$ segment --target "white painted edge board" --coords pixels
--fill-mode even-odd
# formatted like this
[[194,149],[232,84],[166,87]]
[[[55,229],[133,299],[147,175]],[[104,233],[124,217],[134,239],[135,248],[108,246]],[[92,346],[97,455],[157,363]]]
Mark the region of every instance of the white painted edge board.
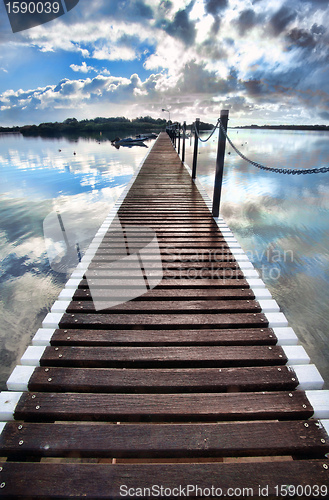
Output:
[[51,308],[51,313],[65,313],[67,308],[70,304],[71,301],[69,300],[58,300],[57,299]]
[[29,366],[17,365],[11,374],[7,381],[7,387],[8,391],[24,391],[24,392],[28,391],[28,384],[31,377],[35,369],[35,366]]
[[33,345],[28,347],[27,348],[21,359],[21,364],[25,366],[40,366],[40,359],[42,356],[47,346]]
[[299,341],[294,331],[291,327],[276,327],[278,328],[273,328],[273,331],[276,336],[278,340],[277,344],[280,345],[297,345]]
[[14,420],[14,413],[17,405],[23,393],[19,392],[4,391],[0,393],[0,421],[3,422]]
[[308,355],[303,346],[299,345],[289,345],[285,346],[281,346],[284,351],[286,356],[288,359],[288,364],[293,365],[303,365],[308,364],[310,363],[310,359]]
[[48,346],[50,345],[50,341],[55,331],[55,329],[51,328],[39,328],[32,340],[32,346]]
[[268,312],[278,312],[281,310],[280,309],[277,303],[274,299],[259,299],[258,302],[263,312],[267,313]]
[[329,419],[329,390],[310,390],[305,392],[306,396],[308,399],[314,410],[313,418],[322,419]]
[[320,419],[319,421],[322,426],[326,432],[329,438],[329,419]]
[[297,390],[304,390],[302,391],[311,390],[320,390],[323,388],[324,382],[323,378],[314,364],[301,365],[297,365],[291,364],[293,365],[289,365],[289,368],[293,369],[296,374],[299,384],[297,387]]
[[59,323],[62,318],[63,314],[61,313],[48,313],[44,319],[42,323],[43,328],[58,328]]

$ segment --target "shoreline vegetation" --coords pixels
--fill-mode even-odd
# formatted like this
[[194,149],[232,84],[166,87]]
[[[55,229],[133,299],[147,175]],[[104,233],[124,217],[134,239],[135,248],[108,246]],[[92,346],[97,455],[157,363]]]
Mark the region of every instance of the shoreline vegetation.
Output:
[[[130,119],[123,117],[117,117],[86,119],[78,121],[76,118],[69,118],[61,122],[48,122],[37,125],[29,125],[9,127],[0,127],[0,133],[19,133],[25,136],[29,136],[33,137],[38,136],[59,138],[64,136],[69,137],[95,137],[95,139],[112,140],[115,136],[131,134],[135,135],[143,133],[158,133],[166,127],[171,122],[161,118],[155,119],[149,116]],[[329,125],[259,125],[253,124],[251,125],[228,127],[234,129],[258,129],[285,130],[310,131],[329,131]],[[212,129],[215,125],[203,122],[200,122],[200,130],[204,131]],[[192,130],[192,124],[188,124],[186,130]]]

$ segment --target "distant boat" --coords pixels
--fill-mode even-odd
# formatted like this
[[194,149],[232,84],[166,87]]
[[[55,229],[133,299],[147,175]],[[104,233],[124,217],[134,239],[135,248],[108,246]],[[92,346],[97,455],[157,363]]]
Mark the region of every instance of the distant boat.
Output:
[[117,149],[121,146],[122,147],[131,147],[135,146],[148,147],[144,142],[146,139],[145,137],[141,137],[131,138],[132,137],[121,139],[117,136],[115,139],[111,141],[112,145],[116,147]]

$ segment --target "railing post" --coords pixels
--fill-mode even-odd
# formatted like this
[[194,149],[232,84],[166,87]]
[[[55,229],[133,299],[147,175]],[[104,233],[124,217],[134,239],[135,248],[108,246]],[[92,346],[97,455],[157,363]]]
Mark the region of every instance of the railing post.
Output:
[[192,179],[195,179],[196,177],[197,158],[198,152],[198,137],[200,121],[200,118],[196,118],[195,127],[195,132],[194,151],[193,157],[192,174]]
[[[224,160],[226,140],[226,136],[220,127],[219,129],[218,144],[216,164],[216,169],[214,187],[213,197],[212,214],[215,218],[219,216],[219,211],[221,196],[222,182],[223,176]],[[221,125],[224,129],[226,133],[227,127],[228,120],[229,110],[222,110],[220,115]]]
[[180,132],[181,126],[179,122],[178,127],[178,156],[180,153],[180,144],[181,136]]
[[184,164],[185,160],[185,141],[186,137],[185,139],[186,131],[186,121],[184,121],[183,126],[183,136],[182,153],[182,161]]

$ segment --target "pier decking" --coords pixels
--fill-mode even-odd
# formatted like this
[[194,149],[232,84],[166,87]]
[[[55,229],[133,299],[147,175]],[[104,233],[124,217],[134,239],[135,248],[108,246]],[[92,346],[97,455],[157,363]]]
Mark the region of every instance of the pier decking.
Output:
[[[314,497],[329,498],[329,477],[327,404],[322,402],[321,380],[302,347],[293,345],[297,340],[277,306],[223,223],[214,220],[199,190],[173,148],[167,135],[161,133],[118,211],[120,223],[141,244],[145,236],[136,229],[146,227],[155,231],[160,251],[163,279],[152,289],[152,272],[131,262],[115,268],[118,273],[109,280],[107,271],[117,261],[123,243],[117,218],[108,229],[76,290],[67,287],[36,337],[33,347],[29,348],[8,382],[9,391],[0,395],[3,424],[0,439],[0,456],[7,458],[0,465],[0,498],[74,498],[103,499],[153,495],[137,488],[164,487],[160,497],[175,497],[191,484],[204,492],[189,490],[190,496],[229,496],[233,498],[281,498],[284,485],[299,485],[306,497],[312,497],[305,488],[309,486]],[[115,281],[118,295],[126,293],[125,279],[131,284],[141,276],[141,270],[147,291],[135,299],[96,311],[91,291],[101,300],[107,300],[107,291]],[[157,259],[152,246],[143,256],[143,263]],[[211,495],[206,492],[213,486],[218,489]],[[160,269],[152,267],[156,276]]]

